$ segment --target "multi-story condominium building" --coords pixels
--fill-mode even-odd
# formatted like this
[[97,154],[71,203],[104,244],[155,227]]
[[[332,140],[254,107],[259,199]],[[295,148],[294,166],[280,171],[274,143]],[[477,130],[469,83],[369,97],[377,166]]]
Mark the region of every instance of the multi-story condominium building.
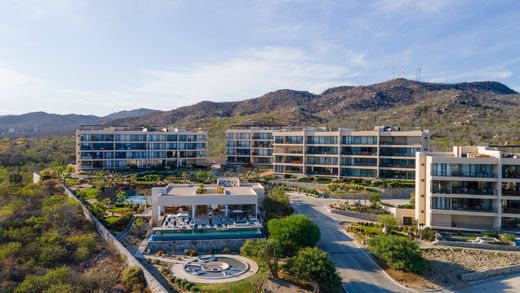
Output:
[[419,151],[427,151],[429,147],[429,134],[428,130],[408,131],[402,131],[398,128],[383,127],[377,127],[372,131],[354,131],[350,129],[342,129],[332,130],[325,128],[306,128],[298,130],[282,130],[273,132],[274,142],[273,146],[274,166],[274,172],[278,174],[289,174],[301,176],[322,176],[339,178],[344,177],[388,178],[403,179],[415,179],[415,153]]
[[156,166],[175,167],[201,166],[206,165],[207,151],[207,133],[200,131],[188,131],[183,129],[169,128],[146,128],[91,126],[82,126],[76,133],[76,171],[82,171],[107,169],[143,168]]
[[243,165],[266,166],[272,166],[273,156],[272,154],[273,150],[273,132],[276,127],[236,127],[226,131],[226,163],[232,165]]
[[416,189],[415,200],[416,204],[415,215],[418,224],[431,227],[447,229],[506,230],[518,230],[520,226],[520,159],[511,153],[507,153],[504,148],[499,147],[455,146],[452,152],[417,152],[416,157]]

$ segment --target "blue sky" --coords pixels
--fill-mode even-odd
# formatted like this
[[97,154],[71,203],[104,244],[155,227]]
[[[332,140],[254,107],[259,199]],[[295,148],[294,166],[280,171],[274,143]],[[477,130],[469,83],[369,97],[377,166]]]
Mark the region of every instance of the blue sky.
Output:
[[260,1],[132,0],[0,0],[0,115],[39,111],[104,115],[116,111],[143,107],[168,110],[204,100],[227,101],[256,97],[275,89],[288,88],[319,93],[330,87],[341,85],[365,85],[384,81],[396,77],[414,78],[416,69],[421,67],[421,80],[436,82],[498,80],[520,91],[520,1],[512,0],[479,1],[475,0],[398,0],[348,1],[264,0]]

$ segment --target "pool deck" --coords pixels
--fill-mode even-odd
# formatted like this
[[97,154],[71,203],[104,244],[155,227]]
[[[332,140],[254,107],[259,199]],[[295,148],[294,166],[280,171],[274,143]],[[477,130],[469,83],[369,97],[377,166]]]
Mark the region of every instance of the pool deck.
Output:
[[[184,271],[184,265],[189,262],[196,259],[196,257],[186,258],[182,261],[172,260],[173,265],[172,268],[172,272],[175,277],[185,279],[191,282],[198,283],[212,284],[227,283],[233,282],[245,279],[255,274],[259,269],[258,264],[254,261],[248,258],[239,255],[223,254],[217,254],[216,257],[221,257],[234,258],[241,261],[246,263],[249,265],[249,269],[241,274],[220,279],[210,279],[196,276],[188,273]],[[165,260],[162,257],[161,260]]]

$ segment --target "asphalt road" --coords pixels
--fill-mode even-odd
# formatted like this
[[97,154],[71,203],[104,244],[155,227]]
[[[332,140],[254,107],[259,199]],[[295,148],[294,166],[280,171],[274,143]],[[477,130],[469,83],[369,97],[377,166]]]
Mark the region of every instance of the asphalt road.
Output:
[[362,249],[357,246],[351,238],[344,233],[342,228],[338,223],[342,221],[348,221],[353,222],[359,220],[343,216],[329,213],[326,209],[326,205],[337,200],[323,199],[318,199],[293,193],[290,193],[292,205],[297,213],[305,214],[309,217],[319,226],[321,233],[321,239],[317,246],[328,252],[343,280],[343,288],[348,292],[360,292],[364,293],[379,292],[412,292],[398,285],[384,273]]

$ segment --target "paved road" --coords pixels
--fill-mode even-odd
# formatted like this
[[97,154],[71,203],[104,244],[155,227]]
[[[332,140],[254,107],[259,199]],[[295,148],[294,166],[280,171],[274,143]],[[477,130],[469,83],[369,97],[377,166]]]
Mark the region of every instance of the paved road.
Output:
[[499,277],[479,282],[474,283],[469,287],[457,292],[466,293],[483,293],[506,292],[520,292],[520,274],[514,274],[501,277]]
[[352,239],[345,234],[338,222],[345,221],[355,222],[359,220],[353,218],[329,213],[326,209],[326,205],[332,202],[336,202],[339,200],[323,199],[317,199],[295,193],[290,193],[292,204],[296,212],[304,214],[308,216],[319,226],[321,233],[321,239],[317,246],[328,252],[331,258],[335,263],[339,273],[342,276],[344,289],[348,292],[360,292],[364,293],[379,292],[410,292],[410,291],[398,285],[385,274],[372,260],[365,252],[354,243]]

